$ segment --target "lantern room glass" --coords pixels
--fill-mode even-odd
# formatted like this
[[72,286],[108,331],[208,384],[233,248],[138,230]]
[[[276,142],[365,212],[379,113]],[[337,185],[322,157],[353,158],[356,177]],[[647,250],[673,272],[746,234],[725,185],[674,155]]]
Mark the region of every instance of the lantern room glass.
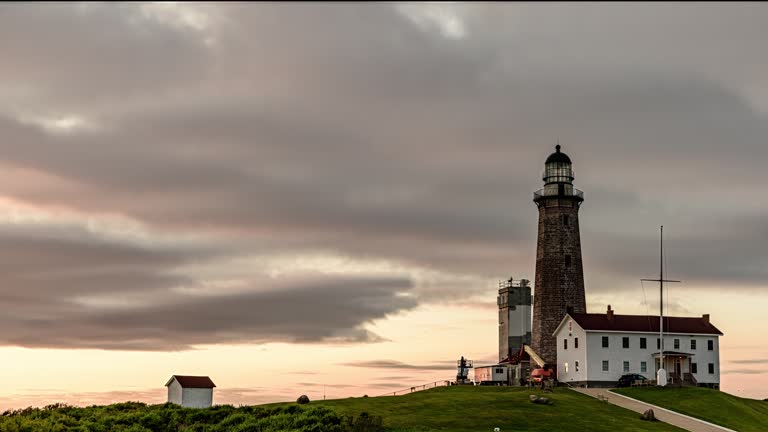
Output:
[[546,184],[555,183],[572,183],[574,176],[573,178],[572,164],[565,162],[552,162],[545,165],[545,170],[543,178]]

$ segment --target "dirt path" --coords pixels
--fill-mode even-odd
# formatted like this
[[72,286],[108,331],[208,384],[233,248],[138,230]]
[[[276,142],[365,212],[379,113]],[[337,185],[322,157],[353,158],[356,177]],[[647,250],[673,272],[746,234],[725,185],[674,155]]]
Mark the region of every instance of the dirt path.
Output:
[[605,397],[609,403],[643,414],[647,409],[653,409],[656,418],[667,423],[692,432],[737,432],[730,429],[716,425],[681,414],[670,411],[663,408],[629,398],[625,396],[610,392],[606,389],[602,389],[592,388],[588,389],[582,388],[573,388],[572,390],[597,398],[599,394]]

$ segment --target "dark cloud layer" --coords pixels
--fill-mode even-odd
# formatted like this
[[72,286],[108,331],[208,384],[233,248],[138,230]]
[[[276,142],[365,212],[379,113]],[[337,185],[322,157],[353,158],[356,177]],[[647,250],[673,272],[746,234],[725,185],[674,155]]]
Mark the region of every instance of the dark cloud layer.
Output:
[[[765,292],[768,207],[761,199],[767,159],[768,65],[763,45],[768,10],[757,5],[706,5],[695,10],[677,5],[441,5],[351,4],[347,5],[223,4],[150,5],[120,4],[0,5],[0,152],[0,197],[43,209],[63,209],[82,215],[125,217],[163,236],[201,235],[207,242],[193,246],[140,246],[81,232],[43,236],[23,222],[1,226],[2,324],[10,329],[0,343],[121,349],[184,349],[196,344],[247,341],[376,341],[363,324],[426,303],[491,292],[494,288],[454,283],[415,286],[408,275],[350,275],[321,280],[245,278],[237,294],[214,291],[203,297],[183,290],[200,290],[208,282],[185,270],[235,256],[326,252],[356,260],[380,260],[480,279],[533,276],[536,216],[530,193],[540,186],[541,165],[558,137],[575,163],[577,185],[587,192],[580,219],[588,292],[597,294],[637,288],[637,279],[651,275],[656,266],[657,225],[667,225],[670,269],[692,289],[734,286]],[[452,24],[423,11],[437,7],[455,16]]]
[[285,341],[309,343],[328,341],[343,343],[377,341],[380,337],[362,328],[365,323],[415,307],[415,300],[405,295],[413,284],[407,278],[366,276],[362,277],[336,277],[320,275],[277,279],[247,280],[228,292],[207,289],[201,281],[173,273],[174,269],[184,264],[192,264],[212,256],[204,249],[197,251],[190,247],[180,250],[170,247],[144,247],[127,243],[109,242],[85,231],[66,234],[51,232],[22,234],[0,230],[0,241],[6,246],[0,254],[0,274],[8,287],[0,292],[2,334],[0,344],[30,347],[64,347],[132,350],[180,350],[203,344]]

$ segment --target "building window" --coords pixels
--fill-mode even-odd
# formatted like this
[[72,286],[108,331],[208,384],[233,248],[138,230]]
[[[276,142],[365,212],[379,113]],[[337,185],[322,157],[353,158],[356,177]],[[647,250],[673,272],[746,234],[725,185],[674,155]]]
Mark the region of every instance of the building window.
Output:
[[569,255],[565,255],[565,267],[568,268],[571,266],[571,256]]
[[574,348],[577,349],[578,347],[578,337],[574,338]]
[[647,347],[647,339],[645,338],[640,338],[640,348],[642,349],[646,349]]
[[497,374],[502,374],[504,373],[504,369],[502,368],[496,368],[495,370]]
[[708,366],[708,373],[710,374],[714,374],[714,363],[709,363]]
[[569,336],[572,336],[572,326],[573,322],[571,321],[569,321]]
[[575,372],[579,372],[579,362],[577,361],[575,361]]
[[657,349],[661,349],[661,343],[660,338],[657,338]]
[[624,361],[623,364],[623,371],[625,372],[629,372],[630,367],[629,365],[629,361]]
[[629,348],[629,337],[623,337],[622,340],[622,345],[624,349]]
[[564,372],[567,373],[568,373],[568,363],[566,362],[564,362]]
[[567,350],[567,339],[563,339],[563,349],[566,350]]
[[691,366],[691,372],[694,374],[698,373],[697,372],[697,363],[692,363]]
[[713,340],[709,340],[707,341],[708,343],[708,349],[709,351],[713,351]]
[[691,339],[690,344],[690,349],[692,350],[696,350],[696,341],[695,339]]
[[674,339],[674,349],[679,349],[680,347],[680,340],[678,339]]
[[608,348],[609,346],[609,340],[608,336],[603,336],[602,339],[602,347],[604,348]]
[[607,372],[608,372],[609,368],[609,361],[607,360],[603,360],[602,363],[602,371]]
[[567,215],[563,215],[563,225],[565,226],[569,226],[569,216]]
[[641,361],[641,373],[647,373],[647,362],[645,361]]

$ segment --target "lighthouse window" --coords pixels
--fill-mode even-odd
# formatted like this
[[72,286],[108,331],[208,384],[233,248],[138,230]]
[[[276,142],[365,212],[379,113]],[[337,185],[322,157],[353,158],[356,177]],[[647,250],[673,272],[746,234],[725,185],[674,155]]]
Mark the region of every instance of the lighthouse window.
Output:
[[604,348],[608,348],[609,346],[609,340],[608,336],[602,336],[602,347]]
[[695,374],[697,373],[697,363],[691,363],[691,372]]
[[567,339],[563,339],[563,349],[566,350],[567,350],[568,346],[567,348]]
[[578,348],[578,338],[577,336],[574,340],[574,348]]
[[565,226],[569,226],[569,216],[567,215],[563,215],[563,225]]
[[710,374],[714,374],[714,363],[709,363],[708,366],[708,373]]
[[571,265],[571,256],[569,255],[565,255],[565,267],[570,267]]
[[647,362],[645,361],[641,361],[641,372],[643,373],[647,373]]
[[674,349],[679,349],[680,347],[680,340],[678,339],[674,339]]
[[642,349],[646,349],[647,347],[647,339],[645,338],[640,338],[640,348]]
[[707,341],[708,343],[708,349],[709,351],[713,351],[713,340],[709,340]]
[[691,339],[690,344],[691,342],[691,350],[696,350],[696,341],[695,339]]
[[576,360],[574,364],[575,368],[575,371],[578,372],[579,372],[579,362],[577,361]]
[[607,372],[609,371],[609,361],[607,360],[603,360],[602,363],[602,371]]
[[624,361],[623,364],[623,371],[628,373],[630,368],[629,361]]

